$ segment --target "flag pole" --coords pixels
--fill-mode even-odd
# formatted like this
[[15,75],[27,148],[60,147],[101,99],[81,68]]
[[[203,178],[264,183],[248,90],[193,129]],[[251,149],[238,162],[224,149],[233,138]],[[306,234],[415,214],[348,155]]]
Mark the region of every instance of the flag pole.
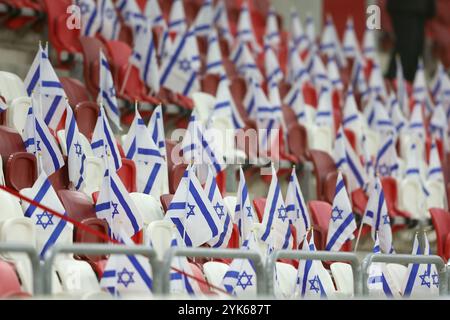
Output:
[[120,95],[124,95],[123,94],[124,91],[129,78],[131,70],[131,65],[129,62],[126,70],[125,77],[120,90]]
[[365,212],[363,215],[359,229],[357,238],[354,250],[355,254],[356,253],[359,243],[360,238],[361,236],[362,230],[363,224],[364,226],[363,220],[364,222]]

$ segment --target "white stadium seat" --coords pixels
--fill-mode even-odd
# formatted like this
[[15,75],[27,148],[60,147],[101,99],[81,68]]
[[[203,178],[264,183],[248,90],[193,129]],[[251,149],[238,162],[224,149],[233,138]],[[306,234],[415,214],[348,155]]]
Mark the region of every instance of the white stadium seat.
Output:
[[23,214],[21,206],[18,198],[16,198],[2,190],[0,190],[0,201],[1,205],[0,216],[0,222],[12,218],[19,218],[23,217]]
[[399,195],[399,205],[400,209],[411,213],[413,219],[423,220],[430,217],[426,207],[426,202],[425,195],[422,189],[420,182],[414,177],[407,177],[400,182]]
[[354,296],[354,288],[353,273],[352,269],[350,265],[346,263],[335,262],[331,264],[330,268],[334,281],[336,285],[337,289],[336,293],[338,297],[343,298],[350,298]]
[[152,222],[162,220],[164,217],[163,209],[159,201],[156,200],[153,196],[142,193],[135,192],[130,194],[130,196],[137,208],[143,218],[144,225],[148,225]]
[[426,187],[430,195],[426,198],[427,210],[431,208],[446,208],[446,204],[445,197],[446,199],[445,188],[444,183],[441,181],[427,181],[426,183]]
[[[84,135],[80,133],[79,138],[80,136],[80,144],[82,145],[83,151],[87,157],[90,156],[94,156],[91,146],[88,140]],[[66,139],[65,130],[59,130],[57,133],[58,140],[61,147],[61,148],[63,155],[67,156],[67,150]]]
[[172,241],[174,229],[174,226],[171,221],[161,220],[159,221],[154,221],[147,226],[146,232],[149,236],[150,241],[151,239],[152,246],[156,251],[159,259],[162,260],[167,249],[169,249]]
[[22,79],[15,74],[10,72],[0,71],[0,95],[3,96],[8,104],[14,99],[20,97],[24,97],[28,96]]
[[104,164],[103,160],[94,156],[86,156],[85,167],[86,173],[85,178],[85,184],[84,189],[81,191],[90,197],[91,197],[92,193],[99,191],[101,187],[103,181],[104,171]]
[[[205,277],[206,278],[208,282],[217,287],[222,288],[223,288],[222,283],[222,281],[225,275],[229,268],[229,265],[221,262],[211,261],[210,262],[206,262],[203,266],[203,270]],[[223,293],[213,289],[211,289],[215,292],[222,298],[228,296]]]
[[18,133],[22,134],[25,127],[26,121],[27,116],[29,108],[31,105],[31,98],[24,96],[22,97],[18,97],[11,101],[7,110],[7,123],[9,127],[16,129]]
[[294,294],[297,278],[297,269],[289,264],[280,262],[276,262],[276,273],[278,281],[279,286],[275,286],[275,295],[279,298],[284,299],[289,298]]

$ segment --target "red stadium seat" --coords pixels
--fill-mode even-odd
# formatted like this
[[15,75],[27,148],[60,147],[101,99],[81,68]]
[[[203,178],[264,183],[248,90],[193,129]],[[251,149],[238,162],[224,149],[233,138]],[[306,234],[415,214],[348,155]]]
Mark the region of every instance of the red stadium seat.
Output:
[[96,102],[82,102],[77,105],[74,110],[74,115],[78,126],[79,132],[86,136],[90,140],[92,136],[99,115],[100,109]]
[[6,186],[14,190],[19,191],[25,188],[31,188],[37,179],[38,175],[37,168],[37,162],[36,158],[33,154],[25,152],[17,152],[12,154],[8,159],[6,164],[5,177]]
[[89,93],[83,83],[76,79],[68,77],[60,77],[60,81],[68,98],[69,105],[74,109],[76,105],[82,102],[86,101],[90,101]]
[[327,152],[316,150],[311,149],[309,152],[310,160],[312,161],[314,169],[313,171],[316,179],[316,187],[317,199],[324,200],[324,196],[323,193],[325,181],[328,173],[336,171],[335,163],[333,159]]
[[448,239],[450,239],[450,213],[444,209],[436,208],[431,208],[430,213],[433,225],[436,232],[437,244],[437,253],[444,261],[448,261],[450,258],[450,248],[447,244]]
[[91,96],[95,99],[98,95],[99,87],[98,88],[99,70],[98,72],[100,50],[103,50],[104,55],[108,55],[108,53],[99,39],[92,37],[86,37],[82,36],[80,39],[83,57],[83,70],[84,82]]
[[136,179],[136,166],[133,160],[128,159],[126,158],[122,158],[122,166],[117,172],[118,175],[125,187],[128,192],[136,192],[137,188]]
[[4,299],[9,298],[25,297],[29,297],[30,295],[22,291],[20,281],[17,275],[13,266],[6,262],[0,260],[0,298]]
[[160,201],[162,206],[165,213],[167,212],[171,202],[174,196],[173,194],[165,194],[160,196]]
[[215,97],[216,95],[220,80],[220,75],[216,74],[206,74],[200,79],[201,91],[210,94]]
[[253,204],[259,221],[261,223],[263,220],[265,204],[266,204],[266,198],[257,198],[253,200]]
[[67,156],[64,156],[65,165],[61,168],[49,176],[49,180],[56,191],[61,190],[68,189],[70,184],[68,169],[68,163]]
[[183,176],[183,175],[187,168],[187,164],[186,164],[180,163],[182,164],[177,164],[171,169],[173,170],[169,170],[169,191],[171,194],[175,194],[177,188]]
[[25,147],[23,143],[21,135],[15,130],[11,128],[4,126],[0,126],[0,154],[3,158],[4,163],[12,153],[17,152],[26,152]]
[[406,224],[396,224],[395,220],[399,218],[408,221],[411,217],[411,213],[398,209],[397,201],[398,195],[397,183],[395,178],[389,177],[382,177],[381,180],[386,202],[386,204],[390,218],[392,219],[394,224],[392,228],[393,232],[397,231],[406,227]]

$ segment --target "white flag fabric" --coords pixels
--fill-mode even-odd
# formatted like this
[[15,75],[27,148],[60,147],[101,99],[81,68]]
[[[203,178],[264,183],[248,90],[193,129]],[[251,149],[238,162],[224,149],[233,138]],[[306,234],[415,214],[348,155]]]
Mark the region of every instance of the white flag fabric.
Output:
[[343,91],[344,87],[340,74],[338,65],[335,56],[331,56],[333,57],[329,57],[327,65],[327,71],[328,77],[332,85],[333,89]]
[[64,159],[61,153],[58,145],[55,139],[49,129],[40,116],[36,107],[37,103],[34,94],[32,100],[32,104],[29,109],[23,134],[23,140],[27,152],[32,153],[37,156],[38,167],[42,167],[45,172],[49,176],[64,166]]
[[343,118],[342,122],[344,129],[348,129],[353,130],[356,132],[361,129],[363,125],[365,120],[362,116],[357,107],[353,92],[353,88],[350,86],[347,91],[344,107],[343,114]]
[[290,14],[291,20],[290,32],[294,46],[296,51],[301,53],[308,49],[308,38],[303,29],[299,14],[298,13],[294,8],[291,8]]
[[425,77],[425,73],[423,61],[422,59],[419,59],[418,65],[413,83],[413,89],[412,96],[415,101],[424,103],[427,98],[428,94],[428,89],[427,82]]
[[387,98],[387,91],[385,86],[384,79],[380,65],[376,62],[374,62],[369,79],[368,83],[369,87],[371,93],[376,96],[381,96],[385,101]]
[[83,146],[80,142],[80,133],[74,116],[71,107],[67,104],[66,111],[65,131],[66,139],[66,143],[68,162],[68,167],[69,179],[71,183],[75,190],[82,190],[85,184],[85,174],[86,176],[85,167],[86,155]]
[[[48,212],[34,206],[24,201],[22,205],[25,217],[30,218],[35,226],[37,237],[36,247],[39,253],[41,259],[45,259],[45,253],[54,245],[59,242],[66,244],[72,242],[73,234],[72,236],[73,227],[64,220]],[[59,213],[66,215],[65,210],[50,182],[45,172],[42,172],[30,190],[26,194],[27,197]]]
[[216,214],[212,204],[194,173],[192,168],[189,167],[182,178],[171,203],[165,217],[166,220],[172,221],[185,245],[189,247],[197,247],[211,240],[219,234],[219,229],[220,221]]
[[116,239],[120,239],[120,232],[123,232],[124,235],[130,238],[140,231],[143,226],[143,219],[140,213],[137,209],[127,190],[114,170],[106,170],[103,179],[102,185],[100,190],[95,208],[97,217],[100,219],[105,219],[108,223],[110,234]]
[[[408,270],[403,285],[403,297],[412,298],[426,298],[430,299],[439,295],[439,275],[435,265],[431,264],[419,264],[416,263],[408,265]],[[422,251],[416,234],[415,236],[412,255],[430,255],[430,249],[428,240],[426,234],[423,234],[425,246],[424,250]]]
[[444,142],[444,145],[446,145],[447,138],[448,124],[446,112],[442,103],[438,103],[435,107],[432,114],[429,124],[429,129],[431,133],[431,134],[436,136]]
[[322,35],[320,44],[319,48],[322,54],[323,54],[329,58],[334,57],[336,58],[339,65],[345,68],[346,64],[346,61],[344,57],[341,45],[337,35],[336,29],[331,15],[327,15],[326,21]]
[[116,141],[108,122],[104,114],[105,112],[102,106],[100,106],[100,110],[94,130],[91,141],[91,147],[95,156],[104,159],[105,163],[105,167],[112,171],[116,171],[120,169],[122,165],[121,157],[117,145]]
[[244,174],[242,168],[240,168],[240,178],[237,193],[237,198],[235,210],[235,223],[237,224],[240,236],[241,242],[242,243],[248,238],[251,232],[253,225],[257,220],[253,207],[251,203],[246,183]]
[[163,194],[163,183],[165,178],[164,171],[166,167],[165,160],[161,154],[159,149],[153,140],[151,134],[140,115],[137,109],[136,110],[135,117],[126,137],[123,144],[124,151],[127,158],[135,162],[137,171],[137,191],[142,193],[151,195],[157,199]]
[[374,62],[378,60],[376,49],[377,48],[376,43],[374,30],[372,30],[368,28],[366,28],[363,39],[363,54],[365,59],[374,61]]
[[[238,297],[254,297],[256,294],[256,284],[257,282],[256,273],[253,261],[246,259],[234,259],[230,265],[222,281],[222,284],[227,292]],[[256,236],[252,231],[248,236],[241,246],[241,250],[248,250],[255,251],[261,255]]]
[[237,71],[242,75],[247,78],[252,78],[259,83],[263,81],[263,77],[251,53],[247,43],[243,42],[238,42],[238,43],[230,54],[230,59],[236,67]]
[[222,79],[219,83],[216,96],[216,100],[213,111],[213,115],[218,117],[225,116],[230,118],[234,128],[237,129],[244,128],[245,124],[235,104],[229,88],[228,82],[226,79]]
[[391,92],[389,99],[389,104],[390,108],[389,115],[392,121],[392,125],[394,126],[397,136],[401,133],[406,126],[407,125],[407,121],[401,109],[401,107],[397,99],[397,98],[393,92]]
[[212,28],[213,20],[213,16],[214,10],[212,0],[204,0],[202,5],[193,23],[193,29],[197,36],[208,36]]
[[406,116],[409,116],[409,110],[410,112],[409,103],[409,98],[406,86],[406,82],[405,82],[403,69],[401,61],[400,56],[396,55],[396,78],[397,92],[397,96],[401,109]]
[[334,130],[334,119],[332,102],[331,89],[329,86],[323,86],[320,91],[318,105],[316,114],[315,123],[318,126],[325,126],[330,127]]
[[106,113],[109,118],[117,127],[117,128],[121,129],[120,122],[120,114],[117,101],[116,92],[110,68],[108,61],[102,51],[100,49],[100,70],[99,93],[97,98],[97,102],[105,107]]
[[343,178],[340,172],[337,180],[335,196],[333,202],[327,237],[327,242],[325,250],[330,251],[339,251],[344,243],[349,239],[353,238],[353,233],[356,229],[356,224],[349,198],[346,189]]
[[409,124],[408,128],[408,132],[415,135],[420,138],[425,139],[426,134],[424,122],[422,103],[418,102],[416,102],[415,101],[413,110],[411,115]]
[[231,235],[233,227],[233,221],[231,216],[225,204],[217,184],[214,174],[213,170],[210,169],[208,172],[208,176],[205,185],[205,192],[207,193],[208,197],[212,204],[215,212],[219,220],[218,229],[219,227],[219,234],[208,242],[209,245],[214,248],[227,248]]
[[308,14],[305,23],[305,34],[307,35],[309,42],[310,46],[314,47],[316,44],[316,37],[315,22],[313,17],[309,12]]
[[390,219],[387,208],[383,188],[380,180],[377,176],[374,181],[373,184],[362,222],[371,226],[371,234],[373,241],[378,240],[382,253],[392,253],[394,249],[392,243],[392,232],[390,224]]
[[169,32],[179,34],[186,32],[187,28],[187,24],[185,16],[184,6],[182,0],[174,0],[172,3],[171,9],[169,17],[168,28]]
[[153,142],[157,145],[162,156],[167,160],[167,156],[165,140],[165,136],[162,106],[158,105],[154,110],[148,124],[148,128],[152,136]]
[[267,44],[273,48],[277,48],[281,40],[281,38],[278,26],[278,22],[276,12],[273,7],[274,6],[271,6],[268,13],[266,23],[265,37],[267,40]]
[[366,78],[364,74],[364,61],[361,59],[356,58],[353,65],[351,80],[352,87],[353,87],[355,91],[359,92],[361,94],[362,98],[368,95],[368,86]]
[[272,165],[272,179],[266,200],[266,202],[262,224],[261,240],[266,243],[272,242],[275,249],[286,249],[292,247],[292,243],[290,226],[288,213],[285,206],[277,176],[276,171]]
[[206,69],[205,73],[212,74],[218,74],[222,77],[226,77],[226,72],[222,62],[222,56],[219,44],[218,36],[216,30],[213,29],[209,31],[208,42],[208,50],[206,60]]
[[[151,295],[153,286],[152,269],[148,259],[144,256],[140,255],[116,255],[114,254],[109,257],[100,281],[100,287],[106,290],[114,296],[117,297],[122,297],[127,294],[140,294]],[[124,232],[119,232],[121,236],[121,242],[126,245],[131,246],[135,245],[132,240],[124,235]]]
[[442,167],[438,150],[435,139],[433,140],[430,152],[430,158],[428,168],[427,180],[430,181],[444,181],[443,170],[442,172]]
[[291,89],[285,97],[283,101],[285,104],[292,108],[296,115],[299,123],[304,125],[305,124],[312,123],[313,121],[306,111],[306,104],[303,98],[302,85],[296,82]]
[[395,141],[393,135],[387,135],[382,142],[379,149],[377,153],[375,164],[375,170],[378,174],[378,175],[382,177],[386,177],[391,176],[396,177],[400,174],[399,169],[399,161],[395,145]]
[[274,83],[278,84],[283,78],[283,73],[280,67],[278,59],[274,51],[270,45],[266,44],[264,48],[264,53],[265,60],[264,58],[266,76],[266,80],[268,84],[272,84]]
[[122,16],[125,24],[132,28],[133,32],[135,36],[142,26],[146,24],[146,18],[142,12],[139,6],[136,2],[136,0],[120,0],[116,2],[116,7]]
[[240,12],[237,27],[237,35],[236,37],[238,41],[242,43],[248,44],[253,48],[251,49],[259,52],[260,48],[255,36],[253,25],[250,13],[247,0],[244,0],[241,5]]
[[153,92],[159,92],[160,89],[159,78],[160,73],[156,56],[156,43],[153,37],[151,26],[148,23],[146,26],[140,29],[136,36],[135,43],[132,55],[129,62],[136,66],[139,71],[140,77],[151,90]]
[[80,34],[83,36],[94,37],[98,31],[100,27],[100,14],[97,5],[96,1],[92,0],[76,0],[76,5],[80,8],[81,18],[81,29]]
[[148,0],[144,11],[145,16],[150,19],[151,25],[154,27],[158,27],[166,29],[167,27],[166,22],[162,13],[158,0]]
[[231,35],[228,17],[226,7],[225,5],[225,1],[218,1],[214,9],[214,16],[213,20],[214,24],[217,29],[218,33],[219,36],[222,37],[227,40],[230,44],[232,43],[234,39],[232,35]]
[[357,58],[355,57],[361,58],[361,52],[354,28],[353,18],[349,17],[347,20],[346,24],[346,28],[344,33],[343,42],[343,52],[346,58]]
[[313,51],[312,53],[311,51],[309,61],[307,65],[307,69],[310,75],[314,85],[315,86],[317,90],[324,87],[328,87],[330,85],[326,69],[318,53]]
[[295,167],[292,171],[289,181],[286,198],[286,210],[290,220],[290,222],[294,227],[296,231],[297,241],[294,248],[298,248],[302,240],[306,235],[311,226],[311,221],[307,207],[300,188],[295,169]]
[[287,75],[287,79],[294,87],[300,81],[300,85],[309,80],[309,75],[307,71],[306,67],[297,49],[296,49],[291,46],[294,44],[290,44],[289,56],[288,65]]
[[100,24],[99,32],[105,39],[110,40],[117,40],[119,36],[121,25],[112,0],[98,0],[98,4],[100,19],[101,23]]

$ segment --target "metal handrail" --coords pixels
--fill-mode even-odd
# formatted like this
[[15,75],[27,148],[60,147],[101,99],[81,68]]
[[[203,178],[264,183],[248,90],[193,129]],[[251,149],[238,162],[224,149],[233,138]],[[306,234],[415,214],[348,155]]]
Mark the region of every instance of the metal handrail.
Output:
[[262,256],[258,252],[251,250],[245,251],[237,249],[199,248],[172,248],[164,254],[163,264],[161,270],[162,294],[170,294],[170,272],[173,258],[182,256],[184,257],[207,258],[227,258],[232,259],[236,258],[241,259],[248,259],[253,261],[257,279],[256,288],[257,286],[257,294],[261,296],[267,293],[266,283],[267,281],[264,268],[264,264]]
[[448,280],[447,273],[447,267],[442,258],[436,255],[421,255],[399,254],[379,254],[371,253],[365,257],[362,263],[362,270],[361,268],[362,278],[363,294],[367,296],[369,292],[367,284],[368,276],[368,270],[369,266],[373,263],[380,262],[384,263],[413,264],[435,264],[438,270],[439,280],[439,295],[446,295],[447,293]]
[[33,246],[28,245],[19,243],[0,243],[0,252],[6,252],[25,253],[29,258],[31,263],[33,274],[33,294],[38,295],[43,293],[43,289],[41,273],[41,268],[39,256],[36,250]]
[[45,261],[42,269],[43,279],[43,293],[48,294],[52,294],[52,271],[54,262],[57,255],[65,253],[93,255],[111,254],[126,255],[134,255],[136,254],[146,256],[149,260],[152,267],[153,279],[153,293],[160,293],[161,291],[160,277],[158,273],[160,269],[160,264],[157,260],[157,254],[155,250],[147,246],[137,245],[122,245],[100,244],[89,244],[60,245],[55,245],[45,253]]
[[360,264],[357,257],[354,253],[346,252],[315,251],[289,250],[279,250],[273,252],[268,258],[266,266],[266,278],[268,294],[274,296],[274,286],[273,282],[275,270],[276,262],[279,259],[288,259],[311,260],[345,262],[349,262],[352,268],[354,280],[354,289],[355,295],[360,293],[359,278],[360,280],[359,271]]

